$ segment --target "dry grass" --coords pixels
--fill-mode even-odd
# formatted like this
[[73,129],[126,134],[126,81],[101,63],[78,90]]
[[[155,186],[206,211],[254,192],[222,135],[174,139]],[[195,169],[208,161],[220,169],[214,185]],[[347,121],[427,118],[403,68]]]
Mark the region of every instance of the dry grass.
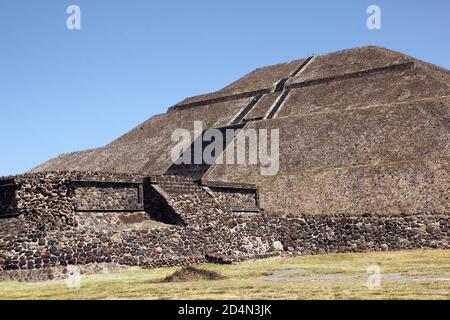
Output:
[[187,282],[204,280],[209,281],[216,280],[220,280],[224,278],[218,272],[208,270],[200,269],[190,266],[187,267],[184,267],[163,279],[162,282]]
[[[68,290],[65,281],[52,281],[37,283],[28,283],[8,282],[0,283],[0,299],[450,299],[450,250],[413,250],[410,251],[322,255],[286,258],[273,258],[255,261],[249,261],[233,265],[224,265],[202,264],[198,268],[216,272],[225,277],[220,280],[200,280],[184,282],[160,283],[164,278],[175,272],[179,268],[163,268],[148,270],[133,268],[106,274],[96,274],[83,276],[80,290]],[[381,290],[369,290],[366,285],[367,279],[366,270],[369,265],[379,265],[382,273]],[[275,280],[271,277],[274,273],[293,269],[301,269],[301,273],[292,272]]]

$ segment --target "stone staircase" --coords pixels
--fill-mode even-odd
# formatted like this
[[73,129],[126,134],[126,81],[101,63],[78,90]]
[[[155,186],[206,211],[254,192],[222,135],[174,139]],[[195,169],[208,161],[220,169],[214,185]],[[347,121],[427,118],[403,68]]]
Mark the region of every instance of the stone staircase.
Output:
[[176,224],[187,225],[204,225],[210,222],[218,220],[225,217],[229,217],[236,212],[243,212],[256,214],[260,212],[257,201],[253,205],[244,200],[242,205],[237,207],[231,204],[228,198],[223,195],[224,190],[228,190],[228,193],[236,197],[237,201],[251,190],[257,191],[248,186],[229,184],[211,184],[211,188],[197,180],[189,177],[177,176],[169,176],[153,176],[148,178],[148,182],[155,193],[153,197],[157,196],[161,198],[159,211],[162,210],[171,216],[169,220],[176,221]]
[[169,193],[176,193],[174,194],[182,193],[203,192],[204,190],[196,180],[190,177],[180,176],[170,176],[166,175],[164,176],[154,176],[149,178],[149,182],[152,184],[156,184],[166,192]]
[[[198,144],[198,141],[193,143],[186,152],[190,152],[191,156],[190,163],[188,164],[173,164],[168,168],[164,174],[166,176],[178,176],[190,178],[194,180],[200,180],[206,173],[212,164],[205,163],[202,156],[202,163],[195,163],[194,158],[194,152],[199,150],[195,150],[194,146]],[[245,124],[232,124],[226,127],[214,128],[221,132],[223,138],[223,146],[222,150],[225,150],[229,143],[233,141],[227,141],[226,136],[226,129],[240,130]],[[214,141],[206,141],[202,140],[201,154],[203,155],[205,148],[210,145]],[[201,140],[205,132],[203,132],[201,136],[202,137],[196,138]],[[219,154],[216,154],[215,157],[219,157]]]
[[170,207],[168,211],[177,216],[178,224],[194,226],[194,225],[201,226],[218,219],[226,213],[232,213],[228,209],[213,196],[203,189],[199,182],[192,178],[180,176],[159,176],[148,179],[150,183],[157,192],[164,198],[166,205]]
[[[287,77],[278,80],[270,89],[254,92],[248,96],[252,98],[246,107],[239,111],[231,121],[228,126],[217,128],[222,134],[224,138],[223,147],[223,152],[233,140],[227,142],[226,135],[226,129],[243,129],[251,121],[258,121],[264,119],[269,119],[276,118],[279,111],[291,91],[285,84],[293,77],[298,76],[314,58],[311,56],[306,59],[294,72]],[[172,175],[188,177],[200,180],[207,172],[213,164],[205,163],[202,156],[202,163],[195,163],[194,158],[195,151],[200,152],[200,150],[195,150],[195,146],[200,143],[196,140],[189,148],[186,152],[190,152],[191,158],[189,164],[172,164],[163,175]],[[202,148],[201,153],[213,142],[202,140],[201,144]],[[261,115],[255,118],[248,117],[256,108]],[[274,95],[278,97],[269,104],[267,103]],[[196,103],[188,105],[184,105],[183,108],[196,106]],[[231,96],[225,99],[231,99],[242,98],[241,96],[237,97]],[[198,139],[203,139],[204,131]],[[175,105],[174,110],[179,109]],[[215,102],[210,100],[210,103]],[[216,157],[220,155],[217,153]]]

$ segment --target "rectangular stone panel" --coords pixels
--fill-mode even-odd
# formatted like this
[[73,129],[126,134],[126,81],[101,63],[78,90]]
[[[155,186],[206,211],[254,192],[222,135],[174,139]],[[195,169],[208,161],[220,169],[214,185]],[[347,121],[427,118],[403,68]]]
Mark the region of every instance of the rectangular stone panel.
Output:
[[125,183],[115,182],[72,181],[71,184],[71,191],[70,193],[74,200],[76,211],[140,211],[144,210],[143,203],[142,184]]
[[235,188],[213,187],[209,187],[214,196],[215,197],[233,211],[258,211],[258,197],[256,189],[241,189]]

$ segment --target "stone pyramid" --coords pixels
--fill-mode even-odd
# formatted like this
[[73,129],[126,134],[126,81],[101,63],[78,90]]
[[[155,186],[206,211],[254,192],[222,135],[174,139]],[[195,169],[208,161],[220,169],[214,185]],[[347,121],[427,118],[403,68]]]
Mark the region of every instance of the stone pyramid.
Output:
[[[257,69],[219,91],[185,99],[169,109],[167,113],[153,117],[104,147],[61,155],[37,167],[33,172],[66,170],[85,171],[102,171],[148,175],[182,175],[205,181],[244,182],[254,183],[259,187],[261,204],[264,209],[275,212],[306,213],[339,213],[358,214],[366,212],[399,213],[448,213],[450,139],[449,134],[450,74],[448,70],[423,62],[403,54],[376,46],[366,46],[302,59]],[[258,165],[172,165],[170,151],[174,144],[171,140],[171,133],[178,128],[192,129],[194,121],[202,121],[204,128],[230,128],[279,129],[280,145],[279,170],[275,176],[261,176]]]

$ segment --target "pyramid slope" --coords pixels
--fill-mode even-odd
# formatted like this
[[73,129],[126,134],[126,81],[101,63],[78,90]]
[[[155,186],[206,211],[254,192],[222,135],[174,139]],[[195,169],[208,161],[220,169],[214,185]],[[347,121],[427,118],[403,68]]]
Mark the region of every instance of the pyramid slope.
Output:
[[202,121],[204,128],[216,127],[225,125],[231,121],[234,114],[245,107],[249,100],[248,98],[237,101],[232,101],[205,106],[201,109],[192,109],[180,111],[174,111],[153,117],[108,145],[104,147],[85,151],[64,154],[37,167],[32,171],[102,171],[122,173],[147,174],[162,174],[171,164],[170,151],[176,142],[171,140],[171,133],[178,128],[184,128],[193,131],[193,121]]
[[175,107],[179,108],[204,105],[219,99],[231,96],[237,97],[236,96],[249,94],[254,95],[260,93],[268,93],[279,82],[292,76],[307,62],[307,58],[260,68],[255,70],[229,85],[222,89],[216,92],[201,95],[188,98],[175,105]]

